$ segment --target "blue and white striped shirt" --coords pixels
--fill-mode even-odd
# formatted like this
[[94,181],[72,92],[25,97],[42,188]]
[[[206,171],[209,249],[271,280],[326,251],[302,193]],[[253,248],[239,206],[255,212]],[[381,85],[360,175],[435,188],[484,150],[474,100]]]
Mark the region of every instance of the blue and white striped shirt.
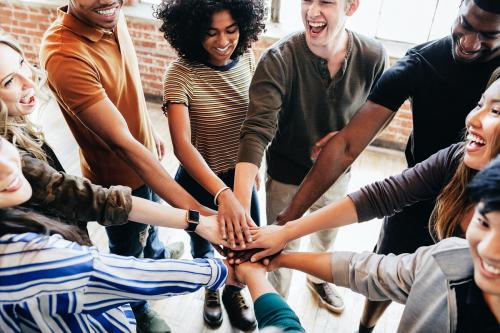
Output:
[[193,292],[202,287],[216,289],[223,285],[227,276],[227,269],[220,259],[173,260],[167,259],[162,260],[140,259],[100,253],[93,247],[80,246],[76,243],[65,240],[60,235],[46,236],[35,233],[26,233],[17,235],[5,235],[0,238],[0,332],[135,332],[135,318],[128,303],[139,300],[152,300]]

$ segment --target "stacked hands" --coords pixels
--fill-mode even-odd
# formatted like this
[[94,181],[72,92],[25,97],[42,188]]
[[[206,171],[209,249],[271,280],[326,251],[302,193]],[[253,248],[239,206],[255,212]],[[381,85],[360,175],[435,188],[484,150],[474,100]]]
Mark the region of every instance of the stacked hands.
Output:
[[[224,261],[229,270],[228,279],[227,283],[241,287],[247,284],[249,276],[262,278],[268,272],[279,268],[279,255],[288,242],[286,231],[284,226],[277,224],[261,227],[254,225],[239,228],[229,227],[219,218],[211,216],[210,231],[206,233],[207,228],[201,225],[203,231],[198,234],[203,237],[209,240],[220,255],[224,257]],[[217,228],[219,232],[217,235]]]
[[[276,222],[272,225],[261,227],[257,226],[251,217],[248,211],[243,208],[237,197],[230,188],[226,187],[216,195],[215,203],[218,207],[218,213],[217,218],[220,235],[214,242],[209,235],[201,235],[211,242],[220,254],[226,258],[229,265],[240,265],[250,261],[253,263],[260,262],[267,266],[269,271],[273,270],[273,265],[269,266],[269,262],[284,248],[289,240],[284,224],[291,220],[286,209],[277,216]],[[311,160],[315,161],[318,157],[324,147],[339,131],[332,131],[315,143],[311,151]],[[257,175],[255,179],[255,184],[258,191],[260,186],[260,177]],[[265,268],[264,266],[256,264],[251,266]],[[220,244],[222,247],[213,244]]]

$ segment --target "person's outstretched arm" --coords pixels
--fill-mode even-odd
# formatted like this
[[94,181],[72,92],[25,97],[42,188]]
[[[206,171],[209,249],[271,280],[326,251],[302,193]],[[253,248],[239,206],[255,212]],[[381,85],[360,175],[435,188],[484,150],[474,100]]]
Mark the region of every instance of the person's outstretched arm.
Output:
[[261,330],[267,327],[276,327],[280,329],[284,332],[305,332],[298,317],[282,297],[278,294],[274,288],[266,278],[266,267],[260,263],[251,263],[247,262],[236,266],[235,267],[236,278],[241,282],[247,285],[254,303],[254,309],[259,328]]
[[251,231],[254,241],[248,245],[248,249],[263,249],[252,255],[251,260],[255,262],[277,253],[283,249],[289,242],[320,230],[324,230],[339,227],[357,222],[358,220],[355,206],[353,202],[348,196],[344,198],[327,206],[326,206],[315,212],[281,226],[279,225],[272,225],[259,228]]
[[468,252],[468,245],[466,240],[457,238],[449,238],[431,246],[418,248],[416,253],[396,255],[381,255],[368,252],[358,253],[341,251],[329,253],[305,253],[295,252],[283,253],[271,260],[268,266],[269,271],[279,268],[296,269],[324,280],[350,289],[365,296],[369,299],[377,301],[390,300],[400,303],[405,303],[416,279],[420,276],[426,278],[434,272],[440,270],[434,255],[449,249]]
[[368,100],[351,120],[349,124],[332,137],[322,149],[315,163],[301,184],[289,205],[277,218],[278,224],[283,224],[287,222],[301,217],[332,184],[341,176],[384,126],[394,116],[394,112],[389,109]]
[[[123,224],[130,220],[141,223],[172,228],[187,229],[186,210],[179,209],[140,198],[132,196],[130,188],[123,186],[113,186],[106,188],[92,183],[86,178],[70,175],[56,170],[47,163],[33,157],[29,154],[23,152],[22,159],[23,173],[33,189],[33,195],[27,205],[42,213],[47,211],[52,215],[58,216],[62,221],[71,223],[80,222],[96,221],[105,226],[110,226]],[[208,217],[200,216],[200,223],[196,230],[197,234],[213,243],[228,245],[222,238],[215,216]]]
[[[204,287],[214,290],[224,285],[229,272],[221,259],[176,260],[168,259],[156,260],[144,259],[99,253],[95,247],[80,246],[76,243],[65,240],[59,235],[48,236],[32,233],[27,233],[2,239],[3,243],[2,248],[4,268],[13,267],[12,273],[3,277],[7,285],[18,286],[14,291],[12,287],[0,288],[0,293],[2,300],[21,301],[31,297],[37,297],[52,293],[53,295],[72,294],[72,301],[67,304],[59,304],[53,308],[64,313],[82,313],[104,310],[140,300],[162,299],[168,296],[190,293]],[[29,284],[24,286],[21,282],[31,275]],[[8,252],[17,254],[3,257]],[[26,267],[20,271],[18,267]],[[35,282],[39,279],[40,283]]]

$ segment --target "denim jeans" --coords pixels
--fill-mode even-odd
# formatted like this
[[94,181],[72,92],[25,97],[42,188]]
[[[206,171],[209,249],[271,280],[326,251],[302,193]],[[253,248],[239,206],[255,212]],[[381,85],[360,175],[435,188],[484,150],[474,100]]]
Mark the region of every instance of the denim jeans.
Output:
[[[180,166],[176,174],[175,179],[181,186],[203,205],[212,209],[217,210],[217,207],[213,204],[214,197],[206,190],[194,180],[182,166]],[[193,258],[214,258],[214,250],[210,243],[198,235],[193,233],[189,233],[191,240],[191,251]],[[251,206],[251,210],[250,214],[254,222],[258,225],[260,225],[259,211],[258,199],[255,187],[252,192]],[[224,183],[232,189],[234,185],[234,169],[217,175]]]
[[[158,238],[158,228],[156,227],[130,221],[123,225],[106,227],[106,231],[109,241],[109,248],[111,253],[124,256],[131,256],[139,258],[162,259],[168,259],[170,255]],[[159,197],[146,185],[132,191],[132,195],[156,202],[160,201]],[[135,313],[144,313],[149,306],[146,301],[141,301],[130,304]]]

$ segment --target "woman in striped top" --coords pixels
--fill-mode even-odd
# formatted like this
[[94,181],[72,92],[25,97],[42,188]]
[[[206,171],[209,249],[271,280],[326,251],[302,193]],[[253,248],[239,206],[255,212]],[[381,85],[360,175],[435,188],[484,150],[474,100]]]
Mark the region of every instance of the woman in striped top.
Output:
[[27,201],[31,195],[31,187],[22,174],[20,155],[6,139],[0,138],[0,332],[135,332],[135,318],[128,303],[140,300],[160,299],[169,296],[193,292],[204,286],[214,291],[225,283],[229,271],[220,259],[174,260],[167,259],[159,260],[140,259],[99,253],[96,248],[81,245],[83,238],[72,227],[51,220],[41,215],[10,207]]
[[[254,59],[250,47],[264,28],[265,8],[262,0],[205,0],[195,1],[163,0],[156,11],[155,16],[163,21],[160,30],[180,57],[167,68],[164,81],[164,112],[168,114],[170,131],[175,153],[181,164],[175,179],[194,197],[205,206],[218,210],[220,224],[228,229],[222,231],[233,247],[237,241],[241,246],[252,239],[248,229],[259,223],[258,201],[254,189],[251,212],[246,212],[233,193],[234,171],[238,152],[240,127],[245,118],[249,101],[248,91],[255,66]],[[255,318],[248,308],[239,290],[226,288],[223,294],[223,301],[232,324],[243,331],[255,328]],[[212,327],[218,327],[223,322],[219,294],[208,291],[205,296],[204,319]],[[213,258],[213,250],[208,242],[192,234],[191,241],[193,258]]]

